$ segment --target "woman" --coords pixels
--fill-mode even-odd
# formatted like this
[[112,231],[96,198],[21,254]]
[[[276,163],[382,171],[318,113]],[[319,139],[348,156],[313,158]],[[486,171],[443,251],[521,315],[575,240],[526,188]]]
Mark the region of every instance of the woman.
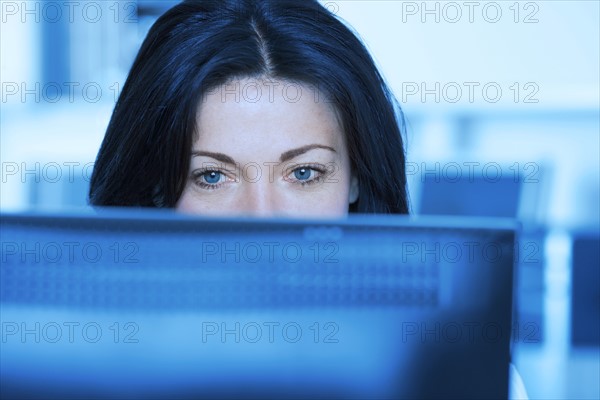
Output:
[[89,195],[91,205],[167,207],[203,214],[233,214],[306,216],[313,215],[338,216],[349,212],[406,214],[408,210],[404,151],[401,134],[403,118],[397,103],[375,66],[367,50],[352,32],[316,1],[213,1],[183,2],[162,15],[149,32],[135,60],[117,103],[95,164]]
[[[187,1],[167,11],[152,27],[141,47],[117,103],[95,164],[89,195],[91,205],[115,206],[167,207],[198,214],[313,216],[339,217],[351,213],[408,214],[404,150],[401,132],[405,124],[400,109],[365,47],[349,29],[316,1],[270,0]],[[525,398],[526,394],[519,376],[511,366],[511,398]]]

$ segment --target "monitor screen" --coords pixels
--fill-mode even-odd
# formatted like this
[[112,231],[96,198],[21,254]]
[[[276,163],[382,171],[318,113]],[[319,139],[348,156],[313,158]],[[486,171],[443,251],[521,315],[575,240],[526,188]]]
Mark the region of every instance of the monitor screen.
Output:
[[466,176],[456,180],[441,180],[436,176],[425,176],[421,195],[420,214],[427,215],[485,216],[492,217],[517,218],[522,185],[520,179],[516,181],[512,175],[492,180],[484,177],[474,177]]
[[572,295],[571,306],[571,343],[575,346],[600,346],[600,321],[598,317],[600,313],[600,289],[599,285],[600,279],[600,236],[598,231],[591,232],[578,232],[574,235],[572,251],[571,291]]
[[353,216],[341,220],[218,219],[186,216],[164,211],[99,210],[86,213],[40,214],[3,214],[1,222],[0,316],[1,326],[0,386],[3,396],[19,397],[108,398],[374,398],[421,397],[506,398],[508,394],[515,226],[511,221],[486,219],[410,218],[403,216]]

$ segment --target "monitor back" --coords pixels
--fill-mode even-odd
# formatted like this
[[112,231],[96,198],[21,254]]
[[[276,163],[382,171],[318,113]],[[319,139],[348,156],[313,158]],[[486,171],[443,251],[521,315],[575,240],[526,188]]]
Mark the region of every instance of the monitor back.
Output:
[[0,394],[13,397],[114,398],[413,398],[507,398],[512,299],[514,227],[511,223],[483,220],[417,219],[395,216],[364,216],[332,221],[202,219],[158,212],[105,211],[98,214],[3,215],[1,222],[0,317],[1,321]]
[[421,197],[420,214],[425,215],[485,216],[492,217],[517,218],[522,188],[521,178],[517,180],[513,177],[507,176],[492,180],[484,177],[474,177],[466,176],[456,180],[441,180],[436,176],[424,176]]

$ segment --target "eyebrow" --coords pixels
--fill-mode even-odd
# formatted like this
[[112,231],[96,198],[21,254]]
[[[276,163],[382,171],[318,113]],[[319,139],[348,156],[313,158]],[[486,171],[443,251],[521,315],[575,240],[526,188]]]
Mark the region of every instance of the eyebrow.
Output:
[[298,148],[287,151],[281,154],[280,158],[280,162],[284,162],[294,158],[311,150],[319,148],[329,150],[335,153],[337,153],[335,149],[329,146],[322,145],[316,144],[309,144],[311,145],[306,145]]
[[[325,149],[337,153],[335,149],[329,146],[322,145],[318,144],[310,144],[294,149],[289,150],[281,154],[280,158],[280,162],[284,162],[294,158],[309,151],[316,149]],[[202,156],[206,156],[214,159],[231,165],[235,165],[235,161],[231,157],[227,155],[222,153],[202,151],[193,151],[192,154],[193,157]]]
[[192,154],[193,157],[206,156],[214,159],[231,165],[235,165],[235,161],[230,157],[222,153],[213,152],[201,151],[193,151]]

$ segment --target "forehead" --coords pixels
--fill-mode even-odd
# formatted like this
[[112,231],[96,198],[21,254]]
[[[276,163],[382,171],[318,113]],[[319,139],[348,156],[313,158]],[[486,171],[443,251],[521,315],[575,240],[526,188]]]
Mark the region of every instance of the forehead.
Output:
[[198,133],[194,148],[211,151],[257,151],[256,144],[262,144],[261,151],[271,150],[280,153],[289,149],[315,143],[338,147],[343,145],[343,134],[332,103],[320,92],[309,85],[287,81],[251,78],[233,80],[206,93],[198,107],[197,120]]

